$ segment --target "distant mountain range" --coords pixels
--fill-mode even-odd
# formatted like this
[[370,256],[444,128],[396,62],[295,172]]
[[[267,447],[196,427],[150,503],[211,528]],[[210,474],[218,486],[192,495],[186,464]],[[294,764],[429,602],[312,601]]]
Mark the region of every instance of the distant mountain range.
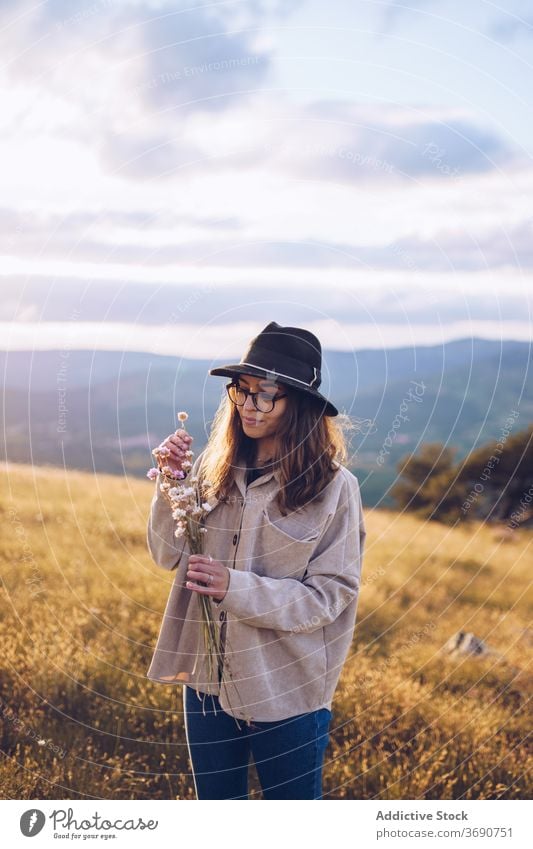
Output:
[[[143,476],[152,463],[151,449],[177,427],[175,413],[184,408],[189,414],[188,428],[195,438],[196,453],[205,445],[215,410],[223,396],[226,379],[208,375],[208,369],[222,362],[158,356],[150,354],[76,350],[0,352],[3,377],[2,414],[4,429],[1,452],[3,460]],[[516,431],[533,422],[533,380],[530,345],[520,342],[464,339],[437,346],[346,352],[324,351],[322,390],[344,412],[362,421],[360,432],[352,433],[350,466],[360,480],[366,505],[392,506],[387,491],[396,476],[396,462],[404,453],[416,451],[421,443],[439,441],[457,449],[457,460],[486,441],[497,438],[510,411],[517,410]]]

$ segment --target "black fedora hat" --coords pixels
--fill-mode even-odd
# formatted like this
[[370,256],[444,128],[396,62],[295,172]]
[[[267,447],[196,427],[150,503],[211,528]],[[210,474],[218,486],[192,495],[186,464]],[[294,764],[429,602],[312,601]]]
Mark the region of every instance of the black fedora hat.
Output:
[[338,409],[318,391],[321,380],[322,350],[320,342],[316,336],[309,331],[302,328],[282,326],[273,320],[251,341],[240,362],[209,369],[209,375],[234,377],[239,374],[247,374],[286,384],[296,389],[311,395],[324,403],[324,416],[338,416]]

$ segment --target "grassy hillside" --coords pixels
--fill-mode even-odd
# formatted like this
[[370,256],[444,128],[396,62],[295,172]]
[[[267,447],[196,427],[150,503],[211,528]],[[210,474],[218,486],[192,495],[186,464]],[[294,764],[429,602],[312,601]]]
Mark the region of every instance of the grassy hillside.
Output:
[[[11,464],[0,468],[0,510],[3,530],[0,552],[2,566],[0,720],[4,756],[0,764],[0,785],[3,798],[194,798],[183,727],[181,688],[149,682],[145,677],[173,576],[152,563],[145,544],[146,521],[154,484],[141,480]],[[354,646],[337,690],[324,775],[325,798],[493,799],[529,797],[525,738],[531,683],[526,667],[532,632],[526,625],[533,533],[520,530],[511,538],[478,525],[454,529],[386,511],[366,512],[368,538]],[[504,657],[463,660],[439,653],[438,649],[459,629],[475,632]],[[251,770],[253,793],[260,797],[259,783]]]

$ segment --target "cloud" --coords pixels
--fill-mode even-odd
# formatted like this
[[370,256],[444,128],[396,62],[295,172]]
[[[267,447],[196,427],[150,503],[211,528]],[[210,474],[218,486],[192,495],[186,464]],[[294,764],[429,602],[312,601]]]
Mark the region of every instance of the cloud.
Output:
[[140,86],[136,89],[146,106],[157,109],[176,108],[179,119],[184,113],[203,111],[213,112],[230,108],[234,102],[246,99],[261,85],[270,67],[270,53],[255,48],[252,34],[240,32],[226,32],[218,17],[207,8],[198,7],[192,12],[144,21],[142,32],[145,68]]
[[100,148],[100,161],[104,169],[113,175],[136,180],[155,179],[165,179],[168,175],[183,167],[189,171],[193,164],[204,159],[201,151],[183,142],[178,143],[163,133],[156,134],[147,132],[123,133],[103,130]]
[[326,286],[309,286],[303,274],[299,285],[265,284],[252,287],[205,285],[129,285],[122,280],[86,281],[73,279],[59,280],[44,277],[30,282],[11,280],[7,287],[12,293],[21,290],[17,298],[13,295],[2,299],[0,322],[34,322],[34,333],[42,326],[45,334],[51,322],[75,322],[79,326],[92,323],[93,338],[109,339],[115,326],[122,324],[129,327],[128,333],[134,341],[137,326],[157,345],[159,338],[176,343],[182,340],[181,327],[188,326],[199,332],[214,326],[220,338],[231,335],[232,326],[239,323],[275,320],[294,326],[311,321],[334,322],[376,328],[404,324],[405,333],[418,326],[439,325],[445,326],[461,322],[526,322],[532,308],[531,294],[524,290],[521,294],[492,290],[488,281],[477,293],[466,284],[463,289],[454,288],[450,274],[449,286],[439,288],[430,277],[419,283],[411,280],[380,286],[361,283],[357,286],[340,286],[332,276]]
[[[526,169],[512,174],[509,168],[517,158],[509,142],[465,108],[398,105],[318,99],[311,103],[312,86],[301,101],[290,91],[269,91],[264,79],[276,57],[276,29],[268,27],[300,4],[278,0],[205,4],[94,0],[80,5],[60,0],[38,4],[23,0],[0,6],[5,61],[11,61],[11,76],[4,87],[6,132],[12,134],[2,147],[8,162],[0,221],[0,244],[8,262],[2,273],[21,273],[23,263],[50,273],[82,275],[111,276],[125,269],[128,279],[170,279],[210,263],[219,267],[220,278],[249,269],[280,276],[325,269],[431,269],[533,266],[529,229],[524,220]],[[387,5],[390,22],[412,12],[397,2]],[[41,214],[31,214],[29,197]],[[93,212],[57,213],[78,208]],[[117,210],[98,214],[106,205]]]
[[299,116],[293,115],[290,136],[285,135],[279,126],[273,126],[264,154],[272,166],[294,176],[353,183],[370,182],[388,182],[395,178],[399,180],[426,177],[440,180],[491,170],[512,160],[514,153],[498,134],[479,125],[473,117],[444,110],[437,116],[433,110],[381,106],[380,110],[342,101],[318,101],[302,107]]
[[529,15],[525,17],[518,16],[509,11],[504,15],[491,22],[488,28],[488,34],[492,37],[507,44],[520,36],[530,39],[533,35],[533,16]]
[[448,269],[475,270],[504,268],[533,269],[533,225],[528,220],[506,230],[502,228],[485,230],[482,234],[467,233],[462,229],[449,229],[436,233],[433,239],[427,240],[418,238],[402,239],[389,246],[387,253],[390,257],[394,257],[393,264],[397,267],[402,265],[413,270],[435,271]]
[[[97,351],[144,352],[160,355],[189,358],[200,349],[202,359],[223,362],[241,356],[243,349],[273,315],[282,323],[288,321],[278,306],[271,305],[267,311],[261,314],[257,311],[248,321],[240,320],[227,325],[183,322],[179,324],[179,334],[174,327],[137,324],[74,322],[32,324],[19,323],[7,327],[0,325],[0,331],[9,332],[9,350],[56,350],[60,349]],[[416,345],[433,346],[457,339],[471,340],[475,338],[502,340],[510,339],[532,342],[531,325],[524,321],[478,321],[467,319],[444,323],[413,324],[407,320],[382,325],[378,320],[365,323],[350,323],[346,320],[314,318],[299,311],[297,326],[304,326],[320,338],[324,351],[350,351],[368,349],[382,350]]]
[[3,297],[0,301],[0,321],[5,322],[38,322],[40,319],[40,312],[38,303],[23,300],[22,298],[17,299],[15,298]]
[[[153,3],[147,2],[131,3],[106,0],[97,0],[81,7],[66,0],[56,0],[35,4],[22,0],[18,7],[9,2],[0,14],[10,32],[1,39],[13,81],[46,79],[46,87],[68,97],[81,96],[101,104],[107,103],[118,82],[125,94],[150,111],[176,107],[181,115],[197,111],[219,111],[229,108],[235,100],[246,99],[262,82],[270,66],[271,50],[260,47],[260,36],[251,32],[230,31],[229,25],[239,4],[214,4],[196,5],[184,2]],[[251,28],[260,26],[269,5],[273,5],[272,14],[280,13],[277,4],[253,3],[247,10],[246,18]],[[125,97],[121,102],[114,98],[114,111],[109,109],[108,117],[115,118],[114,124],[132,108]],[[288,3],[289,9],[298,4]]]
[[[262,91],[275,55],[275,42],[265,45],[266,24],[292,12],[301,3],[272,0],[195,6],[186,2],[138,3],[98,0],[80,7],[64,0],[33,5],[23,0],[19,16],[15,5],[7,3],[1,13],[8,33],[0,41],[10,72],[10,81],[17,91],[25,84],[33,90],[26,103],[21,93],[16,96],[25,109],[15,110],[8,127],[13,139],[35,133],[35,119],[56,139],[74,139],[97,156],[105,172],[138,181],[162,178],[185,167],[187,174],[236,170],[262,165],[293,177],[357,183],[387,182],[426,175],[435,179],[490,170],[513,155],[496,132],[480,126],[473,117],[451,110],[413,109],[324,100],[305,105]],[[409,11],[398,3],[389,3],[385,13],[391,21]],[[284,102],[291,110],[292,119],[288,133],[282,113]],[[255,137],[260,143],[256,148],[250,143]],[[261,139],[258,126],[265,128]]]
[[[197,149],[182,138],[184,127],[191,115],[221,113],[247,101],[263,83],[271,65],[272,47],[261,46],[260,25],[267,15],[281,15],[281,3],[255,2],[245,12],[250,31],[229,31],[239,4],[135,3],[101,0],[81,6],[62,0],[34,4],[24,0],[19,5],[8,2],[0,10],[0,47],[7,70],[10,93],[17,92],[18,102],[28,101],[25,109],[13,107],[15,121],[9,122],[9,133],[15,141],[22,131],[35,131],[25,123],[39,112],[39,103],[45,98],[39,130],[57,138],[76,140],[98,154],[105,169],[141,180],[158,176],[199,158]],[[288,2],[288,10],[298,4]]]
[[[199,251],[208,252],[213,250],[213,238],[202,241],[198,236],[203,233],[214,234],[222,239],[239,231],[243,223],[236,218],[217,219],[192,213],[173,214],[166,211],[155,213],[139,210],[108,210],[104,208],[96,212],[73,212],[62,215],[54,212],[22,212],[6,207],[0,207],[0,252],[9,255],[63,258],[69,256],[78,261],[107,262],[111,259],[117,262],[134,263],[148,259],[155,264],[173,259],[198,259]],[[171,242],[160,245],[161,255],[158,260],[158,248],[152,243],[156,234],[195,230],[197,234],[197,241],[187,242],[185,252]]]
[[124,211],[78,212],[65,215],[23,212],[0,207],[0,251],[7,256],[34,257],[37,264],[50,260],[61,262],[67,256],[72,262],[98,264],[103,268],[110,263],[128,266],[148,266],[152,271],[168,267],[191,267],[196,264],[215,265],[220,269],[269,268],[281,270],[332,269],[382,269],[412,272],[509,268],[533,269],[533,229],[529,217],[504,227],[486,223],[482,227],[464,226],[469,214],[465,209],[455,227],[450,223],[436,228],[430,237],[412,235],[381,244],[310,238],[305,239],[289,238],[253,239],[247,236],[246,222],[233,217],[225,219],[183,213],[174,215],[164,210],[154,214],[137,210]]
[[405,18],[419,9],[433,4],[434,0],[405,0],[405,3],[400,0],[390,0],[380,4],[381,10],[381,19],[378,25],[377,34],[382,35],[388,34],[398,29]]

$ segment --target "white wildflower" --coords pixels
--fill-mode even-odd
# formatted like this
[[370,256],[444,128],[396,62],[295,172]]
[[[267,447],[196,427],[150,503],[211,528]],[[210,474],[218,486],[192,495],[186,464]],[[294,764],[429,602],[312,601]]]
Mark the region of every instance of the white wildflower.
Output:
[[212,506],[207,502],[205,502],[201,504],[202,508],[205,512],[209,512],[212,510]]

